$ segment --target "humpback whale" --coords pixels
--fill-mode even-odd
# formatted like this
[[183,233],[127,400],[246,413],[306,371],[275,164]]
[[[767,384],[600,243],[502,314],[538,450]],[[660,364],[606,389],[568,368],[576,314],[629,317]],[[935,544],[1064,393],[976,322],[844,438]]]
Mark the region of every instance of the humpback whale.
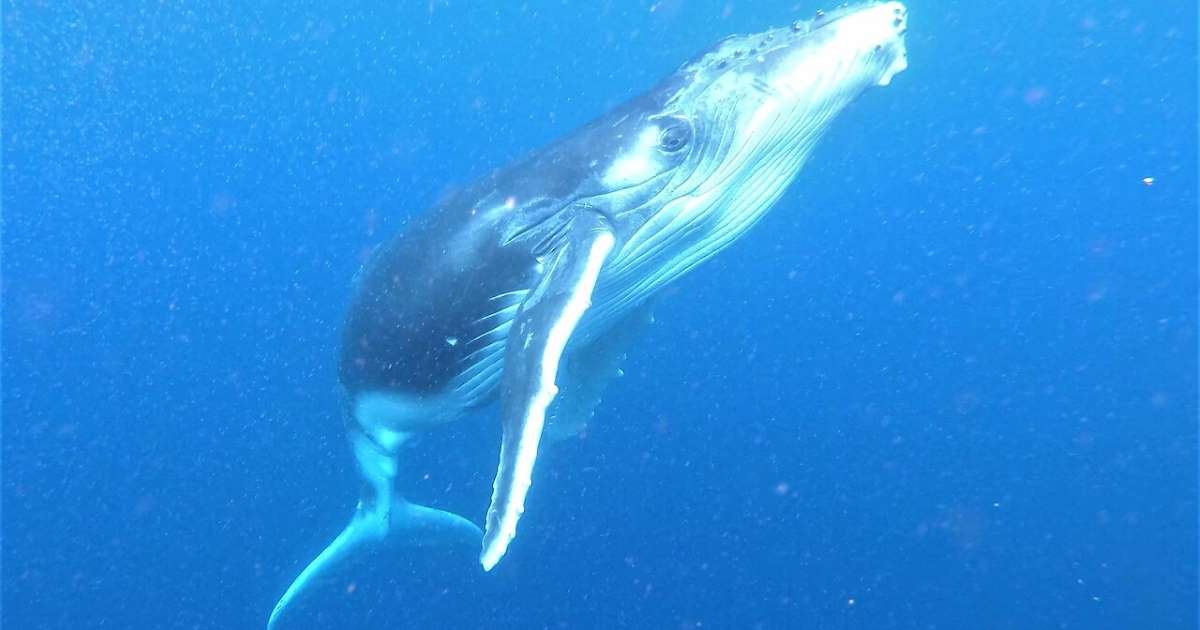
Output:
[[[782,196],[833,119],[870,86],[886,85],[906,66],[907,10],[901,2],[871,2],[824,12],[781,28],[723,39],[650,89],[561,139],[457,191],[415,219],[371,256],[360,273],[345,323],[339,373],[346,394],[349,441],[364,484],[357,507],[345,528],[293,581],[269,616],[269,629],[314,584],[380,544],[481,544],[479,562],[489,572],[509,550],[530,489],[540,441],[578,431],[591,416],[606,382],[618,372],[620,359],[658,291],[735,242]],[[396,486],[398,461],[412,436],[453,421],[498,399],[503,438],[484,530],[463,516],[410,502]]]

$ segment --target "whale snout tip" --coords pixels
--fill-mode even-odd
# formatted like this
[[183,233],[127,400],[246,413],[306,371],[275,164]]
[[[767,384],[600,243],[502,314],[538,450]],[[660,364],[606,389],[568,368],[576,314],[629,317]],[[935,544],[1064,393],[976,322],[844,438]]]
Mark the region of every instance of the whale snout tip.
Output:
[[902,2],[892,1],[874,7],[876,19],[886,24],[883,30],[885,43],[877,44],[877,50],[886,46],[892,48],[894,52],[891,62],[884,70],[877,82],[879,86],[888,86],[895,76],[908,68],[907,53],[905,41],[905,36],[908,30],[908,9]]
[[863,11],[864,22],[869,22],[870,26],[863,27],[872,32],[874,36],[885,42],[897,41],[903,46],[903,38],[908,30],[908,8],[901,2],[892,1],[876,5],[870,5]]
[[888,2],[887,7],[891,12],[891,25],[897,36],[902,36],[906,34],[908,27],[908,11],[906,6],[901,2]]

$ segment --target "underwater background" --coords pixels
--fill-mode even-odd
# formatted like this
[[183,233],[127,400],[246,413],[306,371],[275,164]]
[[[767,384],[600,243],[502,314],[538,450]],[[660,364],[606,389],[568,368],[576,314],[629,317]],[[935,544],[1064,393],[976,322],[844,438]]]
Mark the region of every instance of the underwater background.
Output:
[[[787,196],[740,242],[672,287],[584,436],[543,450],[519,537],[493,574],[480,571],[473,550],[383,554],[304,609],[289,628],[1197,628],[1197,9],[1194,1],[995,2],[910,0],[909,69],[840,116]],[[647,87],[723,36],[809,18],[820,5],[809,1],[637,0],[618,2],[75,2],[8,0],[3,3],[3,628],[262,628],[279,594],[349,518],[359,489],[344,431],[335,355],[352,280],[366,253],[446,192],[561,135]],[[411,497],[483,521],[498,447],[499,423],[491,407],[469,421],[423,437],[403,467]]]

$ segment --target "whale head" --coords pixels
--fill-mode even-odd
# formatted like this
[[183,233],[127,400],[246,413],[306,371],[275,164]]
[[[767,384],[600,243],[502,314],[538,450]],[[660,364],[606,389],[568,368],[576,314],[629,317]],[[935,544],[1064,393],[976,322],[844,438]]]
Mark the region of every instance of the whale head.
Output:
[[600,187],[637,202],[620,204],[610,212],[625,237],[612,268],[614,275],[626,277],[624,301],[634,301],[708,258],[738,237],[778,199],[804,164],[818,139],[842,110],[869,87],[886,85],[908,65],[905,43],[908,15],[901,2],[874,2],[823,12],[808,20],[754,34],[728,37],[684,65],[641,100],[642,116],[623,120],[625,141],[600,173]]

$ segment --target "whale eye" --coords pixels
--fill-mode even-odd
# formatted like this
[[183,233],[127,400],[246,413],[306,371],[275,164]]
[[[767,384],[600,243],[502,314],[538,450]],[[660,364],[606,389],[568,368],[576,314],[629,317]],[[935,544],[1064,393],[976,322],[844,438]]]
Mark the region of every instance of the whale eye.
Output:
[[685,121],[674,121],[661,131],[659,138],[659,146],[662,151],[669,153],[678,152],[689,144],[692,138],[692,130],[690,125]]

